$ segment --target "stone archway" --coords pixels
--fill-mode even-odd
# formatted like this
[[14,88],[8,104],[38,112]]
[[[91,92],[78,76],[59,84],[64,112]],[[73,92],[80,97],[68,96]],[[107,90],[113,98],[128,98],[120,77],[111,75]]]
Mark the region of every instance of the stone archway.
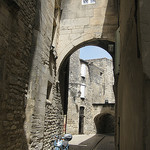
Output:
[[[81,47],[90,45],[104,48],[112,57],[114,60],[115,50],[115,37],[116,31],[118,27],[118,12],[116,2],[112,0],[108,1],[98,1],[93,5],[82,5],[81,0],[75,0],[77,1],[72,0],[68,1],[64,0],[62,1],[62,5],[61,7],[63,11],[62,11],[60,23],[59,41],[57,47],[56,46],[58,58],[56,62],[57,72],[57,76],[60,86],[61,99],[62,101],[64,114],[66,114],[67,104],[67,93],[68,89],[67,85],[68,81],[68,69],[69,59],[70,55]],[[109,51],[108,44],[112,44],[114,47],[113,51]]]
[[96,1],[96,3],[92,5],[82,5],[81,0],[70,0],[70,2],[63,0],[62,3],[62,9],[63,9],[60,22],[60,27],[59,40],[57,48],[58,57],[57,62],[57,69],[59,70],[60,67],[62,63],[69,55],[79,48],[87,45],[91,43],[91,45],[99,46],[99,41],[110,41],[115,42],[115,34],[118,27],[118,12],[116,2],[112,0],[106,1],[100,2],[102,1]]
[[[83,42],[82,40],[77,42],[80,42],[75,44],[78,44],[76,45],[72,45],[72,44],[69,46],[65,47],[66,52],[65,50],[64,53],[62,51],[62,56],[61,54],[57,61],[57,68],[59,75],[60,73],[61,68],[64,66],[64,65],[72,53],[73,53],[77,50],[85,46],[90,46],[88,45],[96,46],[100,47],[104,49],[111,55],[114,60],[115,56],[115,43],[116,42],[112,41],[109,40],[96,38],[92,39],[87,38],[85,41],[85,38]],[[113,49],[110,50],[109,47],[109,45],[113,45]]]
[[115,118],[112,114],[106,113],[102,114],[99,114],[94,118],[95,126],[96,124],[97,134],[114,133],[115,119]]
[[[94,39],[89,39],[86,41],[82,42],[75,46],[72,45],[72,49],[68,49],[66,50],[68,51],[63,54],[59,56],[62,58],[58,58],[57,63],[58,75],[58,79],[60,87],[61,98],[63,107],[63,111],[66,116],[67,110],[68,101],[67,103],[68,97],[68,85],[69,69],[69,59],[71,55],[72,54],[76,51],[82,47],[90,45],[95,46],[101,47],[102,48],[108,52],[112,57],[113,59],[113,61],[115,57],[115,42],[107,40],[96,38]],[[113,49],[110,50],[109,47],[109,45],[113,45]],[[61,62],[58,61],[62,60],[61,61]],[[66,48],[68,48],[67,46]]]
[[[92,45],[96,46],[101,47],[107,51],[112,57],[113,58],[114,58],[115,50],[111,51],[109,51],[109,44],[115,45],[114,44],[114,42],[105,40],[96,39],[90,40],[86,41],[76,46],[72,49],[71,49],[69,54],[65,56],[63,61],[62,62],[59,69],[59,81],[61,97],[63,107],[63,111],[64,113],[67,117],[68,119],[71,116],[73,116],[77,118],[77,114],[76,116],[74,112],[73,115],[69,115],[74,111],[69,112],[71,111],[69,110],[70,106],[72,107],[70,108],[76,109],[77,112],[79,108],[79,105],[70,105],[69,102],[69,101],[74,100],[69,98],[71,97],[67,97],[70,95],[68,91],[69,91],[69,61],[70,55],[76,51],[81,47],[85,46]],[[66,122],[67,126],[66,131],[73,132],[73,134],[78,134],[78,126],[77,126],[71,122],[70,120],[66,119],[68,121]],[[85,129],[85,134],[88,133],[86,134],[92,133],[96,133],[95,125],[94,124],[93,119],[95,115],[99,113],[99,111],[98,111],[91,117],[92,127],[91,126],[90,131],[86,131]],[[99,106],[98,110],[99,109],[102,109],[103,106]],[[78,63],[76,60],[74,63]],[[78,71],[79,70],[76,70],[76,74]],[[75,96],[77,97],[76,93]],[[94,105],[93,108],[95,108]],[[73,128],[74,130],[71,129]],[[88,122],[87,120],[86,122]],[[73,126],[71,125],[73,124]],[[92,110],[91,111],[92,113]],[[68,122],[70,123],[67,123]]]

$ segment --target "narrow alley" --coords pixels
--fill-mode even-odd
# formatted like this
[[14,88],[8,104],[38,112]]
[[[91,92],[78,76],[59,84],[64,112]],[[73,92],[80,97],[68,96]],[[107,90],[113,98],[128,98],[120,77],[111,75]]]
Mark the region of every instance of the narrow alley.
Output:
[[114,141],[114,136],[110,134],[109,135],[107,134],[108,135],[104,134],[106,135],[100,134],[96,134],[98,135],[74,135],[72,141],[70,141],[70,150],[115,150]]
[[[50,150],[59,145],[54,145],[55,137],[59,136],[63,137],[65,133],[73,135],[73,139],[69,143],[70,147],[69,150],[150,150],[150,0],[0,0],[0,150]],[[66,142],[60,142],[59,147],[66,146]],[[95,47],[99,51],[101,56],[94,52]],[[109,57],[104,56],[104,51]],[[84,55],[80,53],[84,49]],[[93,54],[97,57],[91,58]],[[71,137],[65,140],[70,140],[72,136]],[[114,133],[114,135],[107,134]]]

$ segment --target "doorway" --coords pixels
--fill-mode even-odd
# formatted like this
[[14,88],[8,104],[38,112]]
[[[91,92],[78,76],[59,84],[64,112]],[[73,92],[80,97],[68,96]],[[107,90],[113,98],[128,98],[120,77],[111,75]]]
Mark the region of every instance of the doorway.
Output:
[[79,134],[84,134],[84,107],[80,107],[79,116]]

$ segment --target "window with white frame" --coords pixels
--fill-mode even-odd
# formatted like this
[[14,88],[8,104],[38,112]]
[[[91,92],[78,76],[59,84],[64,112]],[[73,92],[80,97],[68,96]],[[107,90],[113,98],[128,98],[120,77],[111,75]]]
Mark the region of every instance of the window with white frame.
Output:
[[85,79],[86,73],[86,65],[85,64],[81,64],[81,77],[84,77]]
[[85,84],[81,84],[80,90],[81,92],[80,98],[84,99],[85,97]]
[[96,0],[82,0],[82,5],[91,4],[95,4],[96,2]]

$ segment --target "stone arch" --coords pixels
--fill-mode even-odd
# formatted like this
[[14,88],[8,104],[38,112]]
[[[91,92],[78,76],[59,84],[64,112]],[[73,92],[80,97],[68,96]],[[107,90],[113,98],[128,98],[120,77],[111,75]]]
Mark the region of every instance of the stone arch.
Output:
[[[112,52],[108,50],[108,46],[109,44],[113,44],[114,46],[115,42],[114,41],[107,39],[95,38],[91,38],[91,39],[86,37],[84,38],[85,37],[80,37],[80,38],[75,40],[66,46],[61,52],[57,61],[57,65],[58,73],[60,72],[60,68],[64,65],[65,61],[68,59],[71,54],[82,47],[91,45],[93,46],[97,46],[102,48],[106,50],[112,57],[114,60],[115,50],[114,48]],[[115,46],[114,47],[115,49]]]
[[60,27],[59,42],[57,47],[58,57],[59,55],[57,62],[57,69],[59,70],[60,67],[63,61],[74,51],[83,46],[88,44],[88,42],[95,41],[101,41],[105,40],[114,42],[115,40],[115,34],[118,27],[118,9],[116,4],[118,4],[113,0],[106,1],[100,2],[102,1],[98,1],[93,5],[88,5],[84,6],[82,5],[80,0],[76,0],[76,1],[72,0],[68,3],[64,0],[62,2],[62,9],[63,9],[60,22]]
[[83,46],[87,45],[92,41],[108,41],[115,42],[115,34],[118,27],[118,9],[116,4],[118,4],[113,0],[106,1],[100,2],[102,1],[98,1],[93,5],[88,5],[84,6],[82,5],[80,0],[75,0],[77,1],[71,0],[69,3],[64,0],[62,2],[62,9],[63,9],[60,22],[59,41],[57,48],[58,56],[59,56],[57,62],[57,69],[59,70],[60,67],[63,61],[74,51]]
[[60,21],[59,36],[59,40],[58,44],[56,48],[58,56],[58,58],[56,62],[57,64],[57,77],[60,89],[60,94],[63,107],[64,114],[68,113],[67,112],[67,106],[68,88],[69,64],[69,58],[71,54],[80,48],[86,46],[90,45],[94,46],[98,46],[104,48],[114,59],[114,51],[109,53],[108,48],[108,44],[114,44],[115,40],[115,34],[118,27],[118,14],[116,4],[117,3],[113,0],[106,1],[100,2],[102,1],[96,1],[95,5],[90,5],[82,6],[80,0],[75,0],[77,1],[71,0],[69,2],[65,0],[62,0],[62,12]]
[[[67,115],[68,107],[69,103],[68,105],[69,98],[68,100],[68,94],[69,78],[69,59],[70,55],[82,47],[91,45],[93,46],[97,46],[102,48],[108,52],[112,57],[114,59],[115,52],[115,48],[113,52],[110,52],[108,49],[108,44],[113,44],[113,45],[115,44],[114,41],[110,41],[105,39],[95,38],[93,39],[89,39],[86,41],[84,41],[73,46],[73,44],[70,49],[70,47],[66,47],[67,51],[65,54],[59,55],[60,58],[61,56],[61,60],[58,70],[58,77],[60,88],[60,93],[62,94],[60,94],[63,107],[63,111],[65,115]],[[78,110],[78,106],[76,105],[77,106],[77,110]],[[94,127],[94,123],[93,121],[93,125]],[[58,59],[60,60],[59,58]]]
[[114,133],[115,123],[115,119],[114,114],[108,113],[101,113],[103,114],[99,114],[95,116],[94,121],[96,126],[97,134],[112,133]]
[[[68,101],[67,103],[68,95],[68,86],[69,68],[69,58],[71,54],[82,47],[91,45],[93,46],[97,46],[103,48],[105,50],[112,56],[112,57],[114,61],[115,53],[115,42],[112,40],[105,39],[99,38],[91,38],[91,39],[86,36],[84,37],[86,38],[81,38],[77,43],[73,45],[72,43],[67,46],[62,50],[61,54],[58,54],[59,56],[57,60],[57,77],[60,85],[61,101],[62,99],[63,111],[65,115],[67,113]],[[113,51],[109,51],[108,46],[110,44],[112,44],[114,46]]]

